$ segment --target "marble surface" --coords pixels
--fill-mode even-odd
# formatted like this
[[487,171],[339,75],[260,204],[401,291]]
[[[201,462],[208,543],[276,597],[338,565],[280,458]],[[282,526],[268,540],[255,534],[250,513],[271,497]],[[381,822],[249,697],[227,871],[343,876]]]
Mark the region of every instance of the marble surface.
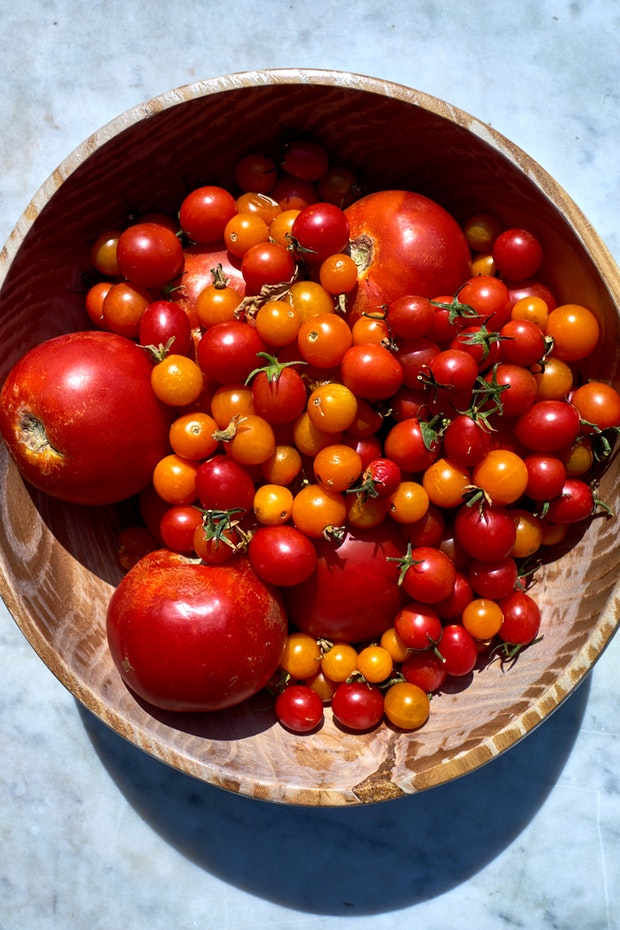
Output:
[[[605,930],[620,929],[620,675],[620,637],[615,638],[586,681],[547,722],[516,747],[476,773],[425,794],[366,808],[317,810],[275,806],[228,794],[170,770],[126,743],[85,712],[46,669],[3,608],[0,612],[0,930],[187,930],[314,929],[347,925],[376,930],[402,924],[434,930],[450,927]],[[567,189],[620,260],[620,231],[618,227],[620,130],[620,3],[616,0],[524,0],[519,5],[485,0],[395,0],[387,6],[371,0],[346,4],[317,0],[312,3],[174,0],[161,4],[120,0],[88,5],[74,0],[2,0],[0,70],[0,238],[3,242],[40,184],[87,135],[129,107],[170,88],[214,75],[264,67],[318,67],[354,71],[394,80],[438,96],[492,124],[537,159]]]

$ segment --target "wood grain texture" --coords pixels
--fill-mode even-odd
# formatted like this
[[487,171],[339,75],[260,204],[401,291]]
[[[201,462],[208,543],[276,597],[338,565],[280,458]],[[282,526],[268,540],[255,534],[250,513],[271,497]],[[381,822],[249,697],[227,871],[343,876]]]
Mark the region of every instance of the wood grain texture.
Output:
[[[271,149],[291,133],[307,133],[324,142],[333,154],[355,168],[367,190],[401,186],[431,195],[462,221],[474,212],[492,210],[505,224],[528,225],[542,238],[545,255],[544,277],[562,300],[584,303],[597,313],[604,334],[591,371],[618,383],[620,274],[607,249],[568,194],[520,149],[472,116],[418,91],[363,76],[323,71],[282,71],[232,75],[176,89],[124,114],[93,135],[65,160],[37,193],[6,244],[1,256],[0,329],[3,347],[0,378],[29,347],[56,334],[84,327],[81,276],[90,244],[102,228],[122,222],[129,208],[174,210],[189,185],[203,179],[228,185],[236,158],[253,148]],[[121,520],[121,508],[90,509],[63,506],[24,486],[3,448],[0,454],[0,560],[2,597],[26,637],[57,678],[93,713],[146,752],[191,775],[228,790],[271,801],[307,805],[351,805],[388,800],[457,778],[507,750],[546,718],[585,677],[618,627],[620,551],[616,521],[597,516],[566,557],[548,563],[535,591],[544,613],[544,640],[506,672],[497,662],[473,673],[471,679],[433,699],[430,721],[420,732],[405,735],[386,726],[371,734],[349,735],[328,716],[319,733],[297,738],[276,725],[262,695],[236,709],[214,715],[176,715],[150,711],[129,693],[115,672],[105,642],[105,613],[108,597],[119,578],[113,538]],[[602,482],[601,496],[619,511],[618,462],[613,461]]]

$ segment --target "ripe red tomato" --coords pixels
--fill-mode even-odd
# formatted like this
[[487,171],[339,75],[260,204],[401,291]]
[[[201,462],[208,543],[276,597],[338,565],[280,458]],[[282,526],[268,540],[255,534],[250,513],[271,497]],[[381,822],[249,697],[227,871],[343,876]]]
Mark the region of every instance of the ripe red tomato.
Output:
[[127,228],[120,235],[117,247],[117,258],[121,274],[133,283],[148,288],[159,288],[173,281],[181,272],[184,260],[183,247],[179,238],[170,228],[153,222],[141,222]]
[[373,529],[348,531],[341,541],[314,540],[318,556],[316,570],[308,580],[299,585],[287,588],[284,595],[291,622],[303,632],[335,642],[357,643],[378,637],[391,625],[394,617],[406,598],[398,583],[399,570],[396,562],[387,561],[391,558],[400,558],[403,550],[403,538],[398,526],[385,522]]
[[222,241],[226,224],[238,211],[235,198],[225,189],[216,185],[206,185],[190,192],[181,203],[179,210],[179,219],[182,229],[193,242],[200,244],[214,244]]
[[258,354],[265,351],[267,347],[254,328],[245,322],[234,320],[215,324],[204,332],[198,344],[197,353],[197,361],[209,382],[214,382],[218,384],[233,383],[243,384],[251,372],[261,364]]
[[178,304],[173,301],[163,299],[155,301],[148,306],[142,315],[139,326],[138,340],[141,346],[167,347],[171,339],[175,341],[169,346],[169,351],[179,355],[189,355],[192,347],[192,339],[191,326],[188,315]]
[[351,730],[360,731],[372,729],[381,721],[384,711],[384,699],[381,690],[375,685],[360,681],[344,682],[339,684],[332,698],[332,709],[335,719],[343,726]]
[[315,729],[322,721],[324,716],[323,703],[320,697],[309,685],[301,684],[287,686],[278,696],[275,703],[275,712],[279,722],[288,729],[296,733],[306,733]]
[[489,561],[506,558],[511,553],[516,537],[516,528],[509,511],[502,506],[480,506],[476,504],[463,504],[457,512],[454,523],[455,539],[472,558]]
[[471,256],[465,236],[455,219],[441,206],[420,194],[399,190],[386,190],[366,195],[347,207],[345,212],[350,225],[351,253],[358,265],[358,290],[350,311],[350,323],[366,312],[372,312],[404,295],[411,294],[430,298],[437,294],[452,293],[470,276]]
[[284,587],[298,584],[309,578],[316,568],[317,560],[316,551],[310,539],[294,526],[289,525],[261,526],[253,535],[248,547],[248,557],[253,568],[264,581]]
[[25,354],[10,371],[0,394],[0,431],[22,476],[34,486],[52,496],[68,502],[93,505],[117,502],[141,491],[150,481],[155,464],[169,452],[168,433],[173,413],[156,399],[150,386],[152,366],[143,350],[126,338],[110,333],[96,331],[67,334],[46,341]]
[[349,239],[349,225],[346,215],[338,206],[328,203],[317,202],[302,209],[293,222],[291,233],[296,245],[298,256],[313,266],[321,263],[330,256],[341,252],[347,246]]
[[278,594],[258,578],[246,559],[238,558],[224,565],[205,565],[166,550],[159,550],[144,557],[125,575],[111,597],[107,614],[107,636],[113,660],[126,685],[144,700],[157,707],[179,712],[212,711],[236,705],[264,687],[278,667],[287,636],[287,619]]
[[475,666],[478,656],[478,651],[473,636],[459,623],[453,623],[445,626],[438,647],[440,653],[444,660],[444,668],[448,674],[457,677],[462,677],[469,674]]

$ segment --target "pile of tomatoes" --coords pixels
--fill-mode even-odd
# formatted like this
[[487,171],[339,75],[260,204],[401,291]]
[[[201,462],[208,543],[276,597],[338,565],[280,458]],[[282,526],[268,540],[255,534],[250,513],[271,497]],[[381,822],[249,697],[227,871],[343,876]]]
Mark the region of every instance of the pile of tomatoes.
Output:
[[[233,581],[215,594],[234,606],[240,566],[271,593],[282,621],[259,679],[233,695],[227,706],[266,686],[275,694],[276,717],[290,730],[307,733],[319,727],[327,704],[341,727],[365,731],[385,720],[404,731],[423,726],[432,696],[453,676],[463,680],[494,654],[507,661],[541,636],[541,612],[530,590],[534,568],[546,549],[565,543],[571,528],[606,510],[597,497],[594,477],[620,426],[620,396],[609,384],[579,379],[579,364],[596,350],[601,334],[596,315],[583,305],[559,303],[539,277],[545,256],[540,241],[529,229],[503,228],[497,217],[481,212],[460,227],[438,204],[403,190],[363,193],[355,175],[313,140],[292,140],[277,157],[251,152],[236,165],[236,191],[210,184],[188,192],[175,217],[155,213],[137,217],[124,228],[104,230],[92,247],[91,260],[99,278],[86,295],[86,311],[95,327],[142,346],[150,361],[150,389],[169,414],[168,448],[153,467],[152,480],[138,496],[144,527],[129,527],[121,534],[119,555],[129,574],[145,570],[147,552],[164,548],[178,560],[214,569],[210,577]],[[193,655],[200,663],[195,639],[177,666],[169,659],[184,631],[156,626],[154,605],[143,635],[161,639],[161,649],[131,656],[119,630],[130,621],[111,610],[109,641],[118,669],[131,687],[153,704],[180,710],[207,710],[217,706],[183,694]],[[242,662],[249,648],[239,630],[225,648]],[[252,599],[236,604],[250,628],[257,620]]]

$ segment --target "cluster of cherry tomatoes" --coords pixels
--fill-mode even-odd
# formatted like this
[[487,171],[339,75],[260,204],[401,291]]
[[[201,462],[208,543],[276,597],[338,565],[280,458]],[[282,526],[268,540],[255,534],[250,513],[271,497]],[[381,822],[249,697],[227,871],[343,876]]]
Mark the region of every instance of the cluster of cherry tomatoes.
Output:
[[451,676],[464,678],[499,644],[506,659],[540,635],[541,613],[528,588],[538,552],[564,542],[571,526],[587,522],[600,507],[592,477],[620,425],[620,395],[604,382],[580,382],[577,365],[597,348],[601,333],[595,315],[583,305],[561,304],[537,277],[544,257],[540,242],[528,229],[504,229],[492,214],[473,215],[462,230],[471,254],[471,273],[454,293],[426,295],[403,293],[383,305],[357,312],[358,267],[352,253],[347,208],[361,193],[351,170],[331,163],[323,146],[304,140],[290,142],[281,160],[253,152],[237,164],[235,193],[213,185],[188,192],[176,216],[145,215],[123,230],[105,230],[92,248],[92,262],[102,278],[87,293],[86,308],[94,324],[145,345],[153,359],[152,388],[159,400],[173,409],[169,452],[155,467],[152,484],[141,496],[142,512],[155,544],[219,565],[244,554],[259,577],[286,592],[308,583],[316,573],[322,545],[337,547],[349,536],[389,530],[403,545],[385,559],[398,594],[397,607],[370,635],[364,627],[342,636],[337,624],[291,630],[274,684],[278,719],[296,733],[316,729],[327,703],[342,726],[363,731],[385,719],[405,731],[422,726],[429,714],[429,698]]

